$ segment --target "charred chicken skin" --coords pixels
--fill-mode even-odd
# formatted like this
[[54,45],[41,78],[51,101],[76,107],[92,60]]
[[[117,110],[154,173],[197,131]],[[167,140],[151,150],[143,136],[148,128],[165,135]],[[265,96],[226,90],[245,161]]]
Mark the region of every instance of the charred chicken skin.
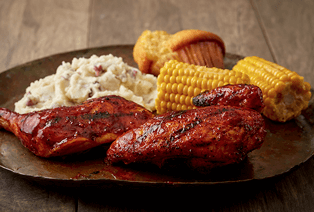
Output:
[[237,85],[228,85],[217,88],[211,91],[205,91],[193,98],[193,104],[196,106],[201,107],[215,105],[222,105],[237,106],[245,108],[250,108],[255,110],[261,113],[265,105],[264,105],[263,101],[263,96],[262,92],[260,88],[254,85],[239,84]]
[[193,168],[206,166],[211,168],[234,163],[241,161],[253,150],[259,148],[262,144],[266,135],[264,120],[260,113],[254,110],[228,106],[211,106],[191,110],[166,113],[155,117],[139,127],[130,130],[115,140],[111,145],[107,152],[107,160],[112,163],[120,162],[121,161],[127,164],[135,162],[149,162],[157,165],[161,167],[167,159],[174,158],[188,158]]
[[23,114],[18,114],[9,110],[4,108],[0,108],[0,127],[12,132],[21,140],[22,144],[37,156],[46,157],[60,156],[80,152],[97,146],[105,143],[109,143],[115,140],[118,136],[131,129],[139,126],[154,116],[151,112],[135,103],[118,96],[108,96],[86,101],[81,105],[69,107],[62,107]]

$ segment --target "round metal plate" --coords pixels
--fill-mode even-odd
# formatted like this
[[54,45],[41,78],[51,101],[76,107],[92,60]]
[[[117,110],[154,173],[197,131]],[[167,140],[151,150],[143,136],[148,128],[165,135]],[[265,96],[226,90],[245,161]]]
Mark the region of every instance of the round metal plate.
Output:
[[[297,118],[285,123],[278,123],[266,119],[268,133],[265,142],[261,148],[250,153],[245,161],[239,164],[227,166],[219,169],[215,169],[205,174],[196,173],[189,170],[168,168],[161,169],[150,165],[109,165],[104,162],[108,146],[102,146],[83,153],[60,158],[48,159],[40,158],[34,155],[21,145],[20,141],[11,133],[0,129],[0,167],[26,177],[49,181],[71,183],[75,185],[84,184],[108,184],[167,185],[209,185],[241,182],[268,178],[285,173],[309,159],[314,154],[314,118],[313,114],[314,106],[312,98],[309,108]],[[123,58],[124,62],[132,66],[137,67],[132,55],[133,45],[122,45],[120,46],[111,46],[81,50],[54,55],[37,60],[15,67],[0,74],[0,106],[14,110],[14,103],[20,99],[31,82],[56,72],[57,67],[64,61],[71,62],[74,57],[89,57],[94,54],[99,55],[112,54]],[[224,61],[226,68],[231,69],[242,56],[227,53]]]

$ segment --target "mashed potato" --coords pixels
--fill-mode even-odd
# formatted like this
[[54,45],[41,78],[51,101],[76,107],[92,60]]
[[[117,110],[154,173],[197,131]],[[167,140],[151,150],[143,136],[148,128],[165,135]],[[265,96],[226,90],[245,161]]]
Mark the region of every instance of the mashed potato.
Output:
[[79,104],[88,99],[109,95],[117,95],[129,100],[133,101],[143,106],[152,111],[155,110],[155,99],[157,95],[157,79],[154,75],[144,74],[137,69],[127,65],[121,58],[111,55],[99,56],[94,55],[89,58],[73,58],[72,63],[64,62],[57,69],[56,74],[51,75],[31,83],[22,99],[15,103],[15,111],[19,113],[26,113],[34,111],[62,106],[70,106]]

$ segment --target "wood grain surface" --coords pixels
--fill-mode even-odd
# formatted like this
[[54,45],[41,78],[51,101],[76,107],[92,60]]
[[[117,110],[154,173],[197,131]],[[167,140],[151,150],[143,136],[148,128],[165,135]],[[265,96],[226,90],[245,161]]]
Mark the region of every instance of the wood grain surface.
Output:
[[[224,40],[227,52],[246,56],[255,55],[278,63],[298,73],[314,87],[314,14],[314,0],[291,0],[287,1],[277,0],[197,0],[114,0],[45,0],[0,0],[0,73],[15,66],[54,54],[85,48],[121,44],[134,44],[144,29],[155,30],[163,30],[172,33],[185,29],[198,29],[207,30],[217,34]],[[21,177],[5,170],[0,169],[0,211],[125,211],[237,211],[241,212],[256,211],[276,211],[307,212],[314,211],[314,158],[310,160],[284,175],[270,179],[234,185],[225,185],[200,188],[131,188],[118,186],[109,188],[87,187],[69,187],[57,185],[48,185]]]

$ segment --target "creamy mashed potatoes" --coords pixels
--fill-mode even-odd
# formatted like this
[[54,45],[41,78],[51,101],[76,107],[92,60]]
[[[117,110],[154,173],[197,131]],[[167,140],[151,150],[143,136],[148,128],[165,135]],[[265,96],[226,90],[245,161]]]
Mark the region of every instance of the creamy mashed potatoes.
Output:
[[143,106],[152,111],[155,110],[155,99],[157,95],[157,78],[149,74],[144,74],[137,69],[128,65],[121,58],[110,55],[98,56],[94,55],[89,58],[73,58],[72,63],[64,62],[57,69],[56,74],[51,75],[31,83],[22,99],[15,103],[15,111],[19,113],[26,113],[34,111],[62,106],[70,106],[79,104],[88,99],[109,95],[117,95],[129,100],[133,101]]

